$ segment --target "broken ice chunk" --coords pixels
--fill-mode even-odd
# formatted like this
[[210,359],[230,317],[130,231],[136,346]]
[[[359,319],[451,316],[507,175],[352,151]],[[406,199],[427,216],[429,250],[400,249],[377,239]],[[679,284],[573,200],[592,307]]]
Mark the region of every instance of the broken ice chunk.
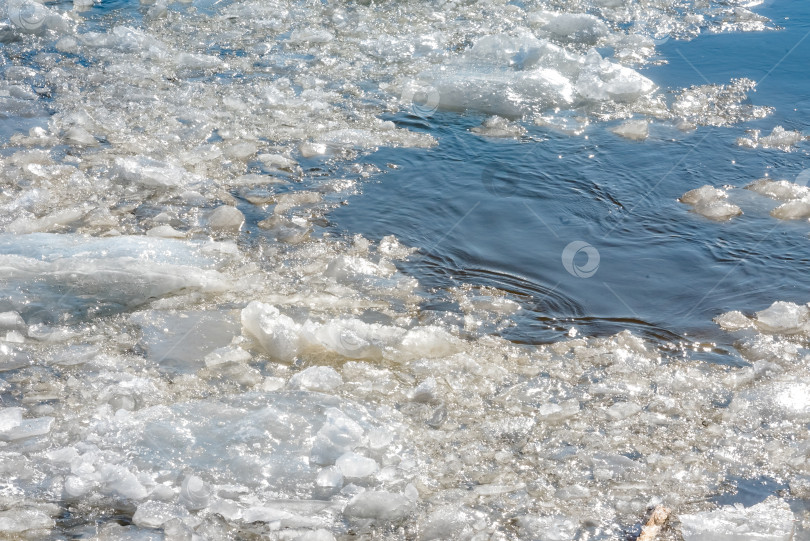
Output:
[[300,334],[300,325],[294,322],[290,317],[280,313],[278,309],[273,306],[257,301],[253,301],[241,311],[241,321],[245,331],[256,339],[266,352],[274,358],[281,361],[291,362],[298,353],[301,346]]
[[149,493],[133,473],[123,466],[111,464],[104,464],[100,469],[99,474],[105,493],[114,494],[127,499],[138,500],[145,498]]
[[[54,521],[48,514],[38,509],[12,509],[14,508],[0,512],[0,533],[9,534],[20,534],[32,530],[51,529],[54,525]],[[18,536],[12,536],[15,540]]]
[[133,523],[138,526],[146,528],[160,528],[166,523],[175,518],[188,516],[188,512],[179,505],[169,503],[154,501],[147,501],[139,505],[132,519]]
[[357,495],[349,501],[344,511],[345,515],[352,518],[369,519],[384,521],[393,521],[403,519],[409,515],[412,509],[412,503],[406,496],[385,491],[367,491]]
[[236,232],[240,230],[245,220],[243,213],[233,206],[224,205],[217,208],[208,216],[207,220],[208,226],[212,229],[216,230]]
[[0,433],[2,433],[17,427],[22,423],[22,415],[25,409],[18,407],[9,407],[0,409]]
[[320,487],[335,488],[339,488],[343,486],[344,477],[340,469],[335,466],[330,466],[322,469],[318,474],[316,480],[316,485]]
[[794,531],[794,516],[788,504],[772,496],[763,502],[748,508],[738,504],[734,506],[725,506],[717,510],[679,516],[683,541],[792,541]]
[[23,419],[22,414],[24,409],[16,407],[0,409],[0,441],[15,441],[49,433],[54,420],[54,417],[45,417],[29,419]]
[[772,210],[770,214],[776,218],[784,220],[797,220],[810,218],[810,197],[806,197],[800,200],[789,201]]
[[810,330],[810,308],[806,305],[797,305],[791,302],[777,301],[772,304],[769,308],[756,313],[755,325],[761,331],[774,334],[786,334],[784,335],[796,334]]
[[18,331],[25,331],[27,328],[25,322],[18,312],[10,311],[0,313],[0,331],[9,331],[13,330]]
[[609,34],[610,32],[606,24],[600,19],[593,15],[582,13],[562,13],[550,19],[542,28],[548,32],[557,40],[567,43],[583,43],[591,45],[596,44],[599,39]]
[[142,156],[131,158],[117,158],[115,167],[113,171],[114,176],[120,180],[128,183],[137,184],[149,188],[175,188],[201,180],[181,167]]
[[224,253],[206,254],[206,249],[215,249],[221,246],[147,237],[117,237],[113,239],[90,238],[72,234],[48,234],[37,233],[28,235],[0,235],[0,310],[16,310],[29,324],[86,317],[129,310],[158,298],[187,291],[220,292],[227,289],[227,279],[215,270],[209,270]]
[[605,413],[610,420],[619,421],[632,416],[641,411],[642,407],[636,403],[630,402],[618,402],[606,410]]
[[301,154],[304,158],[310,158],[312,157],[326,154],[328,152],[328,148],[326,144],[320,143],[305,142],[299,146],[299,150]]
[[722,199],[727,197],[726,191],[707,185],[702,186],[702,187],[688,191],[680,198],[680,202],[691,205],[695,205],[702,202]]
[[801,132],[786,130],[781,126],[776,126],[768,136],[760,136],[760,130],[751,130],[748,138],[742,137],[737,139],[737,145],[753,148],[761,147],[764,148],[773,148],[785,151],[790,151],[793,147],[807,138]]
[[206,366],[210,368],[213,367],[226,364],[238,364],[247,362],[251,360],[251,354],[239,347],[227,347],[218,348],[206,355],[204,359]]
[[363,428],[339,409],[330,407],[326,412],[326,421],[317,433],[313,443],[310,459],[315,463],[321,465],[330,465],[335,463],[336,459],[346,452],[354,449],[361,443],[364,433]]
[[705,185],[700,188],[692,190],[687,192],[680,198],[680,202],[694,206],[692,211],[707,218],[718,221],[725,221],[742,214],[741,209],[736,205],[731,204],[724,201],[727,196],[726,191]]
[[340,470],[344,477],[351,478],[362,478],[370,476],[378,471],[379,467],[376,461],[370,458],[351,452],[347,452],[339,457],[335,464]]
[[172,238],[179,239],[187,237],[187,233],[175,229],[169,225],[161,225],[150,229],[146,233],[146,235],[151,237]]
[[636,119],[634,120],[629,120],[611,129],[612,132],[622,137],[633,140],[641,141],[647,138],[649,134],[649,123],[643,119]]
[[478,135],[489,137],[509,138],[507,137],[517,138],[525,134],[527,130],[517,123],[513,123],[502,117],[496,116],[491,116],[484,121],[481,126],[472,128],[470,131]]
[[727,331],[735,331],[750,327],[753,321],[739,311],[731,311],[717,316],[714,320],[721,328]]
[[146,350],[148,358],[160,364],[162,368],[186,372],[201,368],[201,363],[208,354],[231,343],[232,338],[240,333],[239,325],[226,313],[215,311],[170,311],[149,310],[134,313],[130,319],[141,328],[143,334],[139,344]]
[[343,384],[342,378],[338,372],[331,367],[321,366],[312,366],[294,375],[291,379],[289,383],[290,388],[324,392],[331,392],[337,387]]
[[319,529],[317,530],[309,531],[295,538],[294,541],[335,541],[335,538],[333,534],[327,530],[323,529]]
[[774,181],[767,178],[762,178],[746,186],[745,189],[750,190],[773,199],[784,201],[788,201],[801,198],[810,195],[810,188],[784,180]]

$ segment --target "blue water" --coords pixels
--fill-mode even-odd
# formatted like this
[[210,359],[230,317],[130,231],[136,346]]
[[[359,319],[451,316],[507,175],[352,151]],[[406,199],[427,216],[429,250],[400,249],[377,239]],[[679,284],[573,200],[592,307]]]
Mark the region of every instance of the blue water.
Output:
[[[800,0],[775,2],[761,11],[783,27],[779,31],[751,34],[736,33],[702,36],[690,42],[670,40],[659,48],[666,63],[641,70],[664,90],[727,81],[736,76],[760,81],[749,102],[776,108],[770,117],[729,127],[703,127],[685,133],[666,123],[653,123],[646,142],[627,141],[608,131],[611,123],[591,125],[581,137],[532,126],[520,141],[476,137],[467,131],[485,119],[482,115],[440,113],[424,120],[403,114],[391,118],[401,126],[426,131],[438,137],[439,145],[431,150],[382,149],[368,159],[384,168],[389,162],[400,166],[363,186],[363,193],[329,216],[338,228],[377,239],[391,233],[420,250],[403,268],[440,293],[425,302],[447,305],[440,290],[463,283],[498,287],[515,295],[525,309],[504,335],[518,342],[535,343],[555,341],[572,326],[589,335],[604,335],[628,328],[644,336],[664,341],[712,343],[715,360],[733,363],[732,340],[710,320],[728,310],[754,311],[764,309],[776,299],[804,303],[810,300],[808,222],[782,222],[767,215],[776,203],[739,189],[733,196],[746,214],[726,223],[716,223],[692,213],[676,199],[687,191],[707,184],[740,188],[763,176],[792,180],[810,164],[806,143],[792,152],[742,148],[734,142],[750,128],[769,132],[776,125],[803,132],[810,123],[810,38],[810,5]],[[567,273],[560,258],[564,248],[573,241],[585,241],[599,251],[598,271],[588,279]],[[586,264],[586,254],[580,252],[575,264]]]

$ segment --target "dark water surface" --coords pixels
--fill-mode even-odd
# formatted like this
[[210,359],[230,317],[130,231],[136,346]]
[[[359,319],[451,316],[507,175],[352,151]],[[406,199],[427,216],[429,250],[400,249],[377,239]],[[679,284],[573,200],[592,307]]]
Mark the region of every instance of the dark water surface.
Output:
[[[371,157],[372,162],[399,166],[363,187],[363,193],[330,215],[337,227],[377,239],[391,233],[420,250],[404,268],[425,284],[439,289],[464,283],[497,287],[515,294],[525,309],[505,335],[516,341],[534,343],[554,341],[573,326],[587,335],[603,335],[626,329],[666,341],[682,339],[718,343],[720,353],[728,348],[728,339],[710,319],[728,310],[763,310],[776,299],[807,303],[810,289],[808,223],[779,221],[767,214],[777,203],[740,188],[763,176],[794,181],[810,165],[806,143],[790,152],[744,148],[735,143],[750,128],[768,133],[776,125],[803,132],[810,121],[810,77],[807,67],[810,56],[810,4],[785,0],[760,9],[783,27],[780,31],[752,34],[707,35],[690,42],[670,40],[659,48],[667,63],[641,71],[664,89],[728,81],[741,75],[760,82],[749,102],[776,108],[769,117],[730,127],[702,127],[685,133],[666,122],[652,123],[647,141],[628,141],[608,131],[610,125],[591,125],[579,136],[532,125],[521,140],[478,137],[467,131],[483,121],[484,115],[439,113],[425,119],[401,114],[393,119],[402,126],[428,131],[439,139],[438,147],[428,150],[382,149]],[[693,213],[677,200],[686,191],[706,185],[734,187],[729,198],[743,209],[744,215],[725,223],[714,222]],[[562,265],[562,250],[576,240],[591,245],[598,253],[598,270],[588,278],[576,277]],[[588,264],[586,252],[578,252],[573,263],[581,267]]]

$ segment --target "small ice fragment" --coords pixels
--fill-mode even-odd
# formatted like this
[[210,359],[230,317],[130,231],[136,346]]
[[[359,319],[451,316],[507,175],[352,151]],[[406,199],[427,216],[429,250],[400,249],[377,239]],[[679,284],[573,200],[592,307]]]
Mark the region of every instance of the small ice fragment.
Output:
[[339,468],[335,466],[329,466],[322,469],[318,474],[316,478],[316,485],[320,487],[335,488],[339,488],[343,486],[344,477],[343,474]]
[[473,489],[475,493],[482,496],[494,496],[514,492],[525,488],[525,484],[520,483],[515,485],[487,484],[477,486]]
[[793,146],[806,139],[802,132],[786,130],[781,126],[776,126],[768,136],[760,136],[760,130],[751,130],[751,136],[747,138],[743,137],[737,139],[737,145],[753,148],[761,147],[764,148],[773,148],[785,151],[790,151]]
[[324,274],[339,281],[349,281],[353,279],[362,278],[366,276],[375,276],[388,277],[392,275],[396,272],[396,268],[389,263],[383,262],[378,264],[359,256],[341,255],[330,261]]
[[352,518],[371,519],[386,521],[402,520],[409,515],[412,509],[412,503],[406,496],[383,491],[367,491],[357,495],[349,501],[344,511],[345,515]]
[[211,513],[218,514],[228,520],[233,521],[241,519],[242,515],[242,509],[236,502],[225,499],[217,499],[209,504],[208,509]]
[[175,490],[168,486],[164,485],[156,485],[152,490],[149,496],[150,500],[169,501],[173,500],[175,496]]
[[205,364],[209,368],[225,364],[236,364],[248,362],[252,359],[250,353],[239,347],[226,346],[215,350],[206,355],[204,359]]
[[472,128],[470,131],[478,135],[489,137],[508,138],[518,138],[526,133],[526,129],[517,123],[513,123],[502,117],[496,116],[491,116],[484,121],[481,126]]
[[[42,435],[49,433],[52,425],[54,421],[54,417],[43,417],[31,419],[23,419],[20,423],[5,430],[0,431],[0,441],[14,441]],[[16,414],[12,413],[10,419],[6,419],[7,422],[15,423],[16,418]]]
[[800,200],[789,201],[772,210],[770,214],[776,218],[784,220],[797,220],[810,218],[810,197],[806,197]]
[[115,167],[112,173],[119,179],[128,183],[138,184],[151,188],[169,188],[179,186],[194,178],[186,170],[180,167],[142,156],[130,158],[116,158]]
[[575,538],[579,526],[578,522],[562,515],[532,516],[530,515],[517,518],[516,523],[523,538],[528,539],[535,539],[538,541],[569,541]]
[[582,13],[562,13],[552,18],[548,23],[544,25],[544,29],[551,33],[556,39],[564,42],[583,43],[591,45],[596,44],[599,39],[611,33],[608,27],[601,19],[593,15]]
[[297,165],[295,161],[279,154],[268,154],[258,154],[257,159],[265,166],[271,168],[283,170],[292,170]]
[[5,337],[5,341],[11,343],[16,343],[20,344],[25,342],[25,337],[19,332],[15,330],[11,330],[6,333]]
[[729,203],[721,201],[715,201],[707,203],[701,203],[694,206],[693,211],[709,219],[719,221],[726,221],[734,217],[743,214],[739,206]]
[[348,478],[363,478],[376,473],[379,469],[377,462],[370,458],[351,452],[347,452],[337,459],[336,465],[344,476]]
[[437,386],[436,380],[434,378],[430,377],[418,385],[411,396],[411,400],[415,402],[428,403],[436,400]]
[[126,468],[122,466],[110,464],[106,464],[101,467],[100,471],[101,479],[104,484],[106,492],[116,494],[124,498],[135,500],[139,500],[145,498],[148,494],[146,488],[142,485],[134,474]]
[[705,185],[701,187],[687,192],[680,198],[680,202],[691,205],[694,205],[702,202],[718,200],[728,197],[725,191],[708,185]]
[[574,484],[574,485],[562,487],[555,492],[555,497],[567,501],[581,499],[588,499],[591,495],[591,491],[585,486]]
[[178,239],[187,238],[187,233],[175,229],[169,225],[161,225],[150,229],[145,234],[150,237],[171,238]]
[[741,209],[736,205],[731,204],[724,201],[727,196],[726,191],[707,185],[701,187],[687,192],[680,198],[680,202],[687,204],[692,205],[694,212],[712,220],[725,221],[735,216],[742,214]]
[[385,449],[394,439],[394,435],[390,430],[382,428],[376,428],[369,431],[368,436],[368,448],[375,450]]
[[378,251],[383,255],[392,259],[405,259],[418,249],[404,246],[393,235],[389,235],[382,238],[379,244]]
[[82,127],[78,126],[74,126],[66,130],[63,137],[67,143],[78,146],[97,146],[98,142],[95,137]]
[[266,377],[262,384],[261,389],[268,392],[275,391],[283,388],[286,382],[283,378],[275,377]]
[[739,330],[752,326],[752,321],[745,315],[738,311],[731,311],[717,316],[714,320],[722,329],[733,332]]
[[402,340],[401,345],[402,350],[407,356],[418,357],[422,356],[427,357],[441,357],[451,355],[456,352],[460,342],[457,338],[439,326],[431,325],[427,326],[414,328],[408,331]]
[[291,43],[327,43],[333,39],[333,35],[326,30],[321,28],[300,28],[295,30],[290,34],[289,41]]
[[308,142],[302,143],[299,147],[299,151],[304,158],[310,158],[312,157],[326,154],[328,149],[327,145],[322,143],[315,143]]
[[810,188],[784,180],[774,181],[767,178],[762,178],[746,186],[745,189],[750,190],[773,199],[783,201],[789,201],[802,198],[810,195]]
[[641,411],[642,407],[636,403],[630,402],[619,402],[608,408],[605,412],[609,419],[616,421],[622,420],[632,416]]
[[241,313],[241,321],[245,331],[257,339],[266,352],[277,360],[289,362],[293,360],[298,353],[300,346],[300,326],[289,317],[281,313],[273,306],[253,300]]
[[338,372],[331,367],[321,366],[312,366],[294,375],[290,380],[289,384],[290,388],[324,392],[332,392],[336,388],[343,384],[342,378]]
[[333,534],[327,530],[323,529],[320,529],[312,531],[303,534],[293,539],[293,541],[335,541],[335,538]]
[[78,499],[84,496],[93,488],[94,484],[90,479],[83,478],[79,476],[68,476],[65,480],[63,488],[63,494],[66,500]]
[[[38,509],[12,509],[0,511],[0,532],[7,534],[18,534],[32,530],[50,529],[54,526],[54,522],[52,518],[42,511]],[[12,536],[15,540],[18,536]]]
[[761,331],[774,334],[795,334],[810,330],[810,308],[805,305],[797,305],[791,302],[777,301],[772,304],[769,308],[756,313],[755,325]]
[[248,141],[236,143],[225,149],[225,155],[234,160],[247,160],[257,152],[258,147],[255,143]]
[[334,464],[335,460],[346,452],[352,450],[361,443],[364,432],[361,426],[337,408],[329,408],[326,412],[326,421],[317,433],[311,452],[311,460],[315,463],[321,465],[329,465]]
[[0,409],[0,433],[4,433],[21,425],[22,421],[22,415],[25,409],[18,407],[8,407]]
[[139,505],[133,516],[132,520],[135,525],[145,528],[159,528],[169,521],[175,518],[187,516],[188,513],[181,507],[175,504],[153,501],[147,501]]
[[178,68],[184,68],[198,70],[212,69],[220,66],[222,62],[220,59],[214,56],[202,54],[195,54],[184,52],[177,55],[175,59]]
[[27,327],[24,320],[19,313],[12,311],[0,313],[0,330],[9,330],[24,331]]
[[716,510],[679,516],[681,531],[684,541],[751,541],[792,541],[794,532],[794,516],[788,504],[772,496],[763,502],[747,508],[739,504],[732,506],[725,506]]
[[649,134],[649,123],[643,119],[636,119],[634,120],[629,120],[611,129],[612,132],[622,137],[629,139],[638,141],[645,140]]
[[227,205],[223,205],[214,210],[208,217],[208,226],[216,230],[231,231],[235,232],[240,230],[245,220],[244,214],[235,207]]

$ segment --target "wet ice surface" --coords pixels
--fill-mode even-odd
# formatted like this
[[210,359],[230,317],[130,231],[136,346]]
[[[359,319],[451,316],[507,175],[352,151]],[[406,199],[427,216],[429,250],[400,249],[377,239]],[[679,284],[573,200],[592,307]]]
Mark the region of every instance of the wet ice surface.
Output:
[[[772,28],[744,2],[633,4],[623,2],[342,4],[278,2],[155,4],[106,10],[83,3],[28,5],[11,0],[0,5],[1,114],[0,199],[0,535],[26,538],[185,539],[254,538],[324,540],[339,538],[442,539],[609,539],[638,534],[648,507],[664,503],[676,513],[666,536],[710,540],[731,533],[783,539],[806,531],[808,391],[810,308],[779,297],[717,316],[718,333],[727,333],[736,353],[722,363],[669,353],[676,345],[626,330],[591,336],[570,324],[565,337],[537,347],[507,340],[526,299],[504,284],[446,284],[437,292],[404,271],[417,248],[390,235],[345,235],[329,223],[333,211],[389,165],[364,158],[377,147],[426,151],[442,139],[431,123],[464,112],[476,121],[455,133],[481,144],[543,142],[537,132],[578,138],[593,124],[616,144],[643,145],[663,129],[727,128],[774,114],[770,107],[747,103],[754,84],[733,74],[714,84],[662,88],[643,68],[663,60],[656,49],[668,39]],[[675,196],[712,220],[741,219],[742,195],[780,202],[772,217],[794,221],[806,218],[806,190],[796,182],[759,180],[738,191],[715,183]],[[777,477],[789,489],[741,508],[733,497],[742,480]],[[746,151],[803,149],[800,131],[781,129],[752,134]],[[514,195],[526,187],[492,181],[484,187],[494,197]]]

